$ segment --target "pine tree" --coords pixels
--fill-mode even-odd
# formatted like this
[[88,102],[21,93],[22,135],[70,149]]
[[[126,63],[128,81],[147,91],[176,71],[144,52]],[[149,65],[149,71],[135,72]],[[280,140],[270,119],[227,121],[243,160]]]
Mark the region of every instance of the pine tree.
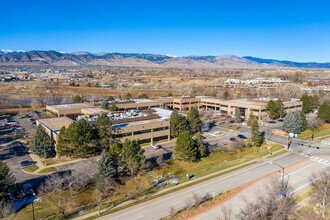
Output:
[[257,119],[257,118],[254,114],[253,116],[253,112],[251,108],[250,110],[249,117],[247,123],[248,126],[251,126],[252,121],[255,119]]
[[326,122],[329,123],[330,121],[330,104],[326,103],[328,102],[323,102],[320,106],[317,114],[319,118],[320,118]]
[[113,177],[117,178],[119,173],[118,168],[120,166],[121,160],[121,149],[119,145],[115,143],[109,148],[108,155],[111,161],[113,162],[112,165],[115,171],[115,176]]
[[176,157],[178,157],[184,160],[185,161],[193,162],[197,160],[198,152],[198,150],[193,140],[191,134],[187,131],[183,131],[185,132],[180,133],[176,141],[175,148],[175,153]]
[[106,188],[106,182],[108,178],[112,178],[116,176],[116,172],[113,166],[113,162],[103,150],[103,152],[98,162],[98,171],[96,179],[96,189],[101,192],[104,193]]
[[223,99],[226,100],[228,100],[229,96],[229,95],[228,91],[225,91],[223,95]]
[[170,129],[171,135],[172,137],[176,137],[181,133],[188,130],[188,123],[186,118],[180,114],[175,110],[171,113],[170,120]]
[[81,103],[82,102],[82,98],[78,95],[76,95],[73,99],[73,103]]
[[296,120],[294,133],[299,134],[300,134],[302,130],[302,126],[303,122],[301,118],[301,114],[300,114],[299,110],[297,110],[294,112],[295,120]]
[[240,123],[242,120],[241,116],[241,112],[239,108],[237,106],[235,109],[235,121],[236,123]]
[[144,93],[141,94],[137,97],[140,99],[148,99],[148,96]]
[[295,131],[297,131],[296,119],[294,114],[295,113],[291,112],[289,113],[285,116],[284,121],[282,126],[282,130],[288,133],[295,133]]
[[32,141],[30,149],[31,149],[31,152],[39,156],[39,157],[46,158],[53,157],[56,155],[54,143],[51,138],[46,132],[44,128],[39,124],[34,135],[34,137]]
[[13,188],[15,183],[15,179],[13,175],[7,165],[0,160],[0,206],[6,202],[6,197],[5,199],[6,194],[10,192]]
[[71,146],[66,136],[67,131],[65,127],[63,126],[60,130],[58,137],[58,139],[56,149],[57,154],[61,156],[69,156],[71,158],[73,156],[75,148]]
[[195,140],[195,144],[199,152],[199,157],[207,157],[209,153],[209,151],[206,144],[204,142],[203,136],[200,134],[198,134]]
[[114,97],[110,95],[107,99],[109,101],[115,100],[114,99]]
[[107,100],[103,100],[101,104],[101,108],[106,109],[106,110],[109,109],[109,104]]
[[300,113],[301,120],[302,122],[301,131],[305,131],[308,127],[306,116],[303,112],[304,111],[299,111]]
[[251,123],[251,139],[254,145],[258,147],[260,147],[262,143],[262,137],[260,132],[259,129],[258,121],[255,118]]
[[129,140],[127,138],[123,144],[122,151],[122,159],[123,165],[126,169],[127,173],[131,175],[135,175],[140,169],[142,166],[144,162],[144,151],[140,146],[136,140]]
[[104,113],[102,113],[99,117],[96,122],[96,126],[98,134],[98,135],[100,138],[100,143],[103,148],[108,148],[110,145],[112,139],[111,132],[111,123],[112,125],[110,118]]
[[125,96],[125,99],[130,100],[132,97],[131,93],[128,92]]
[[167,96],[173,96],[173,95],[170,91]]
[[114,104],[112,104],[109,110],[112,111],[118,111],[118,107]]
[[188,112],[187,114],[187,118],[189,125],[189,129],[191,133],[195,133],[199,131],[201,126],[199,115],[198,108],[196,106],[192,106]]
[[286,114],[285,108],[281,99],[277,99],[275,103],[276,103],[277,107],[278,114],[280,118],[284,118]]

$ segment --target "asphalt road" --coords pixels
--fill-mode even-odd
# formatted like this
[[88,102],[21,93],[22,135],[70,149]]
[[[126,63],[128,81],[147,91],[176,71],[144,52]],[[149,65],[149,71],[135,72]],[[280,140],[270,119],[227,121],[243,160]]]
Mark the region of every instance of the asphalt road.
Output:
[[[175,210],[179,210],[185,207],[192,199],[193,193],[195,193],[201,197],[222,193],[221,192],[234,188],[261,177],[267,174],[278,170],[279,168],[273,164],[270,164],[266,161],[240,170],[199,184],[194,185],[188,188],[167,195],[156,199],[151,200],[124,210],[119,211],[101,218],[102,219],[157,219],[169,214],[172,206]],[[293,152],[290,152],[284,156],[273,161],[284,167],[304,159],[304,156]]]
[[[229,200],[204,213],[201,214],[191,219],[198,220],[202,220],[206,219],[210,220],[223,219],[223,208],[230,208],[232,212],[230,219],[240,219],[239,214],[246,204],[245,200],[250,201],[254,201],[258,199],[258,196],[261,196],[267,192],[265,188],[265,184],[269,184],[271,178],[265,178],[243,190]],[[310,181],[308,177],[313,173],[320,171],[324,169],[329,169],[329,165],[322,164],[311,160],[308,160],[304,162],[293,167],[285,169],[285,176],[284,181],[289,183],[288,184],[291,189],[290,192],[294,194],[294,195],[300,192],[309,186]],[[274,175],[280,181],[282,182],[281,173]]]

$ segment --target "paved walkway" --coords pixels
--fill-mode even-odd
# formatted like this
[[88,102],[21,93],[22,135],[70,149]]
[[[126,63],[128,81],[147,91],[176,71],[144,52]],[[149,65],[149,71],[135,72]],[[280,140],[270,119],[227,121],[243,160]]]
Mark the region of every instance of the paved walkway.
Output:
[[[261,162],[265,160],[269,160],[267,157],[270,155],[265,155],[267,156],[262,157],[242,163],[238,165],[216,172],[213,173],[202,177],[191,180],[183,183],[157,192],[151,195],[149,195],[150,197],[169,191],[195,182],[198,181],[223,173],[225,173],[232,170],[235,171],[235,168],[248,164],[252,162]],[[116,207],[110,207],[101,210],[101,213],[105,212],[113,208],[115,208],[120,207],[125,205],[130,204],[136,201],[136,200],[130,200],[128,201],[127,201],[117,205]],[[89,213],[85,215],[80,216],[74,219],[80,220],[85,219],[86,219],[90,217],[98,215],[98,211],[94,211],[96,212]],[[285,155],[286,154],[282,154],[277,157],[271,158],[273,161],[275,158],[279,158]],[[147,197],[139,197],[137,200],[142,200]],[[280,149],[280,150],[272,152],[275,153],[284,149]]]

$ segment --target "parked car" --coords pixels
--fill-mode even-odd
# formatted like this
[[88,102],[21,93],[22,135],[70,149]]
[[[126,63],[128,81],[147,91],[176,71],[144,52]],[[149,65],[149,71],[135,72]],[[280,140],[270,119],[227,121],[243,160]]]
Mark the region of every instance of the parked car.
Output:
[[35,193],[31,184],[29,183],[27,183],[23,185],[23,190],[24,194],[28,196],[32,196],[36,194]]
[[27,167],[32,165],[36,162],[32,161],[23,161],[20,163],[22,167]]
[[238,134],[238,136],[237,137],[243,140],[246,140],[247,139],[246,136],[242,135],[243,134]]
[[15,121],[14,121],[10,121],[6,122],[10,125],[14,125],[19,123]]
[[151,147],[157,149],[161,148],[160,147],[160,145],[154,144],[150,144]]
[[13,150],[14,154],[17,156],[23,155],[27,154],[27,149],[25,147],[21,146],[19,147],[15,147]]
[[267,123],[272,124],[276,124],[276,122],[274,121],[270,121]]
[[232,137],[231,139],[230,137],[230,141],[234,142],[235,140],[236,142],[236,139]]

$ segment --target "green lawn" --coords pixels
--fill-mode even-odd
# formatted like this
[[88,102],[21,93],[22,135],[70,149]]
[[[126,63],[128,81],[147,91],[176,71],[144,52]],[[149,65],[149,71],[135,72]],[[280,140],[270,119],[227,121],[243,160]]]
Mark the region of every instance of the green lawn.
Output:
[[38,173],[42,174],[49,173],[57,172],[56,171],[53,167],[47,167],[49,168],[45,168],[38,172]]
[[31,166],[33,167],[24,168],[23,170],[26,172],[32,173],[33,172],[37,170],[38,169],[40,168],[37,166]]
[[[319,127],[314,130],[314,138],[316,138],[324,136],[329,136],[330,134],[330,125],[328,122],[327,124],[323,124],[323,125]],[[309,130],[309,131],[302,132],[302,133],[298,135],[298,138],[305,139],[303,140],[308,140],[312,138],[313,131]]]

